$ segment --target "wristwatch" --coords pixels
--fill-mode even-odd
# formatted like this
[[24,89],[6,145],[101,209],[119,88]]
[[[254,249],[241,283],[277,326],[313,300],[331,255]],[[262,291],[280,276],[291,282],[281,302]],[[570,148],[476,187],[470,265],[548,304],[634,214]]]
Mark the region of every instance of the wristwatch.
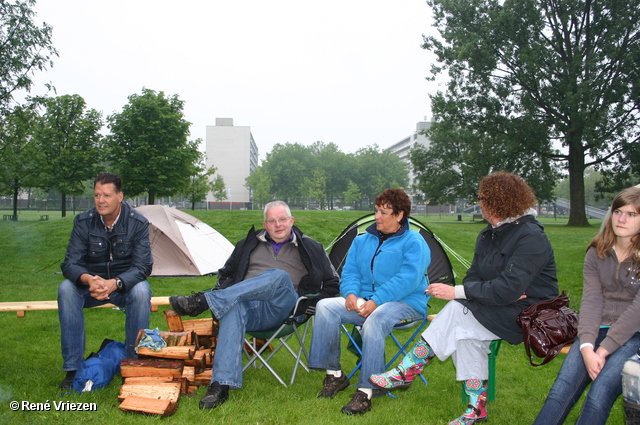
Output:
[[124,288],[124,284],[122,280],[118,277],[115,278],[115,279],[117,291],[122,291]]

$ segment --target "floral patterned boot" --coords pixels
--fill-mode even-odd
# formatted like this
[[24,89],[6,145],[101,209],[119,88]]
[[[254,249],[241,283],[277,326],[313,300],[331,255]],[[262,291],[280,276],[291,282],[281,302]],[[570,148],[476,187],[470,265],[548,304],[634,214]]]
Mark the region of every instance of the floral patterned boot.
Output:
[[464,382],[464,390],[468,397],[469,404],[467,409],[463,414],[463,415],[450,422],[449,425],[471,425],[480,422],[486,421],[488,416],[486,407],[487,401],[487,390],[488,386],[487,381],[483,381],[476,379],[472,379]]
[[421,339],[404,358],[400,364],[396,367],[387,372],[380,374],[372,374],[368,379],[375,387],[386,390],[401,389],[406,389],[411,385],[416,375],[420,374],[425,366],[431,361],[435,355],[432,349],[424,339]]

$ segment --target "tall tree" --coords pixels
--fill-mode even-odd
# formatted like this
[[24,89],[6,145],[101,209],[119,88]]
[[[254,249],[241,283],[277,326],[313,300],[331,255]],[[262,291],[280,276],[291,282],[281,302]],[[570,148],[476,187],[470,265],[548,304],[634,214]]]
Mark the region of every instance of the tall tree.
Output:
[[46,99],[44,103],[46,109],[40,120],[39,127],[36,132],[36,138],[39,151],[43,154],[44,160],[41,165],[41,185],[48,189],[55,189],[62,194],[62,217],[66,217],[66,195],[80,195],[83,191],[83,182],[94,177],[101,160],[101,152],[100,148],[101,136],[99,132],[103,124],[101,113],[93,109],[85,110],[86,105],[84,99],[78,95],[64,95],[58,97]]
[[[511,147],[507,150],[520,156],[533,155],[536,160],[557,161],[568,170],[571,190],[571,211],[568,225],[589,225],[585,213],[584,168],[593,165],[607,167],[638,143],[639,94],[640,72],[637,66],[639,58],[640,0],[621,1],[617,0],[475,0],[467,3],[454,0],[427,0],[434,13],[434,24],[442,38],[426,37],[423,47],[437,54],[439,64],[431,69],[434,76],[446,70],[450,79],[445,93],[438,93],[433,98],[433,111],[437,124],[432,136],[437,139],[450,128],[450,139],[462,129],[472,137],[477,136],[503,151],[505,145]],[[462,176],[449,173],[450,178],[458,180]],[[483,152],[491,154],[491,147]]]
[[272,151],[268,153],[265,160],[262,165],[264,170],[269,177],[272,191],[277,199],[281,199],[292,205],[303,205],[307,195],[303,189],[303,183],[305,179],[312,175],[313,166],[310,148],[297,143],[288,143],[284,144],[277,144],[273,147]]
[[[182,194],[188,199],[191,204],[191,209],[195,211],[195,203],[203,201],[206,197],[208,192],[213,191],[217,189],[217,184],[213,183],[216,181],[211,181],[211,176],[217,171],[217,167],[213,167],[206,168],[206,164],[202,153],[198,153],[200,154],[198,161],[194,166],[192,170],[193,174],[189,178],[190,180],[188,185]],[[224,187],[224,181],[222,180],[223,189]],[[218,177],[222,178],[219,174]]]
[[348,189],[344,192],[343,196],[344,202],[347,205],[356,206],[355,203],[360,203],[362,199],[362,195],[357,185],[353,181],[349,181],[348,185]]
[[314,168],[323,170],[325,178],[325,196],[330,208],[333,208],[333,202],[340,197],[348,188],[347,184],[348,180],[344,178],[345,172],[348,168],[348,155],[340,151],[338,145],[334,143],[326,143],[319,141],[310,146],[310,150],[313,157]]
[[210,181],[210,190],[215,200],[219,202],[227,199],[228,197],[226,188],[226,184],[222,175],[217,174],[214,179]]
[[38,157],[42,154],[38,149],[33,135],[36,127],[37,113],[34,104],[24,106],[15,106],[11,112],[5,115],[5,119],[0,122],[0,135],[2,155],[0,155],[0,171],[1,175],[0,186],[3,192],[13,194],[13,218],[17,221],[18,209],[18,198],[20,190],[38,185],[37,179],[40,174]]
[[354,157],[354,162],[353,166],[347,175],[356,185],[360,190],[363,196],[363,203],[370,208],[374,208],[375,197],[387,188],[393,187],[407,189],[408,181],[408,173],[406,164],[395,154],[387,151],[381,151],[377,145],[363,147],[357,151]]
[[111,133],[108,139],[108,157],[125,182],[128,196],[135,196],[148,192],[148,204],[154,204],[156,197],[169,196],[186,191],[200,155],[198,151],[199,140],[188,141],[190,123],[185,120],[183,112],[184,102],[179,99],[177,95],[166,97],[164,93],[143,88],[142,93],[129,96],[129,102],[124,107],[121,113],[115,113],[107,117]]
[[311,178],[308,179],[309,185],[309,196],[315,199],[318,204],[319,204],[321,209],[324,209],[325,201],[327,198],[327,182],[328,178],[324,170],[320,168],[316,168],[313,172]]
[[13,95],[20,90],[29,92],[33,83],[32,76],[37,71],[42,71],[53,65],[50,57],[58,55],[51,41],[52,33],[52,27],[44,22],[40,27],[34,21],[36,15],[33,10],[36,0],[17,0],[13,1],[3,0],[0,3],[0,116],[4,116],[12,107]]
[[269,176],[263,167],[259,165],[245,180],[245,186],[250,190],[252,195],[251,197],[253,205],[260,208],[269,202],[274,199],[271,190],[271,181]]

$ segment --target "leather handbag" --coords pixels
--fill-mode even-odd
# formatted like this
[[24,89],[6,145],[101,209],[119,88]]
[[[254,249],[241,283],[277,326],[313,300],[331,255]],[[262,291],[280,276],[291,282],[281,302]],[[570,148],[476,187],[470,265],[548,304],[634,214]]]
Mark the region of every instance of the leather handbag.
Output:
[[[518,324],[522,329],[526,353],[529,357],[531,366],[541,366],[551,361],[566,344],[573,342],[577,335],[578,321],[578,314],[573,310],[569,308],[569,298],[564,290],[561,295],[549,300],[542,301],[531,305],[522,310],[516,320]],[[538,357],[543,359],[542,363],[535,364],[531,351]]]

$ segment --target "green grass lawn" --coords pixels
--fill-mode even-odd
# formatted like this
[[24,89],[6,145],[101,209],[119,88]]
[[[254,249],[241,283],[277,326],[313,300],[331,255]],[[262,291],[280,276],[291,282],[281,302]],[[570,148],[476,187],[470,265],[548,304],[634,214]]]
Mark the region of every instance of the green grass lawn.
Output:
[[[455,380],[454,368],[450,360],[431,364],[424,373],[430,384],[426,387],[419,381],[409,390],[399,393],[396,399],[387,397],[374,400],[373,410],[362,417],[347,418],[339,412],[349,400],[356,383],[332,400],[315,398],[322,385],[323,372],[300,372],[294,385],[285,389],[264,369],[246,371],[243,390],[232,390],[228,403],[211,411],[199,411],[198,404],[206,389],[202,388],[192,397],[182,396],[177,412],[171,417],[163,419],[122,412],[117,408],[120,379],[115,379],[107,388],[88,394],[60,394],[57,386],[62,378],[58,320],[56,311],[29,312],[25,318],[17,318],[15,313],[0,313],[0,327],[5,330],[0,341],[0,423],[41,424],[75,424],[104,423],[135,424],[161,420],[166,423],[303,424],[371,423],[382,424],[443,424],[458,416],[463,409],[460,386]],[[22,212],[18,222],[0,221],[0,275],[1,282],[0,301],[39,300],[54,300],[62,277],[59,273],[74,217],[60,218],[58,212],[51,212],[49,221],[39,221],[40,212]],[[532,424],[562,363],[563,355],[546,366],[534,368],[529,365],[522,346],[513,346],[504,343],[497,360],[497,397],[489,407],[491,424]],[[542,219],[555,251],[561,289],[567,290],[574,308],[579,309],[582,286],[582,264],[586,246],[598,230],[599,220],[587,228],[567,228],[565,220]],[[459,222],[452,216],[418,216],[425,224],[458,253],[470,261],[476,236],[484,225],[467,217]],[[357,211],[294,211],[296,223],[303,231],[326,246],[348,224],[364,214]],[[251,225],[261,226],[262,211],[187,211],[216,228],[233,243],[245,236]],[[123,340],[124,315],[119,311],[107,309],[85,310],[88,353],[98,349],[104,338]],[[192,278],[150,278],[154,296],[185,294],[215,285],[216,277]],[[68,402],[96,403],[98,412],[40,411],[11,411],[9,401],[39,403]],[[615,404],[608,424],[625,424],[621,400]],[[163,314],[152,312],[151,327],[166,329]],[[343,349],[343,366],[346,371],[354,366],[355,358]],[[461,264],[451,259],[459,282],[465,271]],[[276,367],[289,371],[291,362],[284,358],[275,362]],[[431,303],[430,313],[439,311],[445,302],[436,300]],[[573,423],[577,417],[577,408],[566,423]]]

